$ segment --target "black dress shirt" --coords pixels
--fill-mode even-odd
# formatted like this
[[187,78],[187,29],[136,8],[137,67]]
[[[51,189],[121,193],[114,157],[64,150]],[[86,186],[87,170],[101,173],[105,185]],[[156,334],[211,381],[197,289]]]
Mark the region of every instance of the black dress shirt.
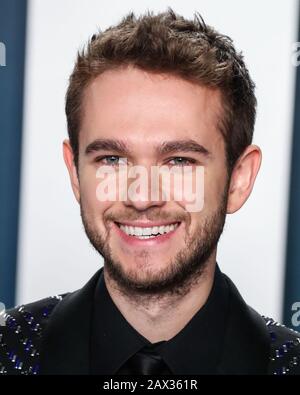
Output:
[[92,374],[126,374],[126,369],[122,368],[127,360],[145,346],[154,347],[155,351],[160,354],[172,374],[216,374],[222,352],[229,298],[228,286],[217,265],[211,291],[205,304],[192,318],[180,332],[168,341],[162,341],[152,344],[132,327],[117,308],[110,296],[105,285],[103,270],[100,276],[95,291],[91,330],[91,359],[90,364]]

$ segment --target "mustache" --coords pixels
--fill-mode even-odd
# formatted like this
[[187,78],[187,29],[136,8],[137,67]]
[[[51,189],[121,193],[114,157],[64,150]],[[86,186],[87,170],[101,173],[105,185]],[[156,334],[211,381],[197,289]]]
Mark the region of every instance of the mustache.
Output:
[[153,212],[144,213],[142,216],[141,213],[135,212],[130,212],[123,211],[121,212],[112,212],[103,217],[105,221],[121,222],[132,221],[157,221],[162,220],[168,222],[182,222],[187,220],[187,214],[181,213],[159,212],[151,213]]

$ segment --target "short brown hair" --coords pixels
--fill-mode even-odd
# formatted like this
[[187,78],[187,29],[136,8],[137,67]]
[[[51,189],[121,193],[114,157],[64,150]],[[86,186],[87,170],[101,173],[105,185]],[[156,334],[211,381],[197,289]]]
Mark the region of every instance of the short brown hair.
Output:
[[66,98],[66,111],[68,132],[74,155],[74,161],[78,170],[79,140],[79,133],[81,120],[83,95],[86,88],[96,77],[105,71],[131,65],[150,72],[171,73],[190,81],[203,85],[219,89],[222,95],[222,105],[223,113],[219,123],[219,128],[225,140],[227,164],[230,173],[239,156],[252,141],[256,111],[256,100],[254,92],[254,84],[244,63],[242,54],[236,51],[230,38],[217,32],[214,28],[206,25],[199,13],[195,13],[194,20],[188,20],[177,14],[170,8],[166,12],[155,14],[149,11],[137,18],[132,11],[118,25],[110,27],[104,31],[92,36],[85,48],[78,52],[77,59],[74,69],[70,77]]

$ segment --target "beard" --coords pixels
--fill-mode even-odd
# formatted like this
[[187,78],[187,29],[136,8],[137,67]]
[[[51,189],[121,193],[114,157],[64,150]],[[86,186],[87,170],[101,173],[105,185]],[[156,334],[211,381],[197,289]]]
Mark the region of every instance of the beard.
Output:
[[[109,245],[109,233],[105,238],[94,228],[88,218],[80,201],[80,211],[85,231],[90,242],[95,249],[104,259],[104,269],[119,291],[125,296],[135,301],[143,297],[159,299],[166,295],[173,296],[177,295],[181,297],[187,294],[190,290],[202,277],[209,260],[216,248],[224,227],[227,209],[228,191],[229,184],[227,184],[218,208],[198,225],[196,230],[192,236],[186,234],[185,239],[185,245],[167,265],[157,273],[153,273],[153,270],[145,269],[143,275],[138,270],[133,269],[125,271],[124,266],[115,256]],[[148,253],[146,249],[138,254],[138,258],[147,261],[148,257]],[[118,216],[109,215],[107,219],[117,221]],[[147,215],[148,219],[154,220],[163,217],[157,215],[151,218]],[[135,213],[136,219],[138,219],[137,213]],[[170,222],[175,219],[173,217]]]

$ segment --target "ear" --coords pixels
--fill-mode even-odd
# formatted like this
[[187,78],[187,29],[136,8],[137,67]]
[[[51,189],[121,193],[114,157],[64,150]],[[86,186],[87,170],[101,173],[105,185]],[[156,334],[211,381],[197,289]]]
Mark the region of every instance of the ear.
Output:
[[71,142],[67,139],[63,141],[63,153],[64,161],[68,170],[73,191],[73,192],[78,203],[80,202],[80,194],[79,181],[76,168],[74,161],[74,156],[73,151],[71,147],[70,143]]
[[231,176],[229,189],[228,194],[227,213],[231,214],[235,212],[240,209],[249,197],[251,192],[257,175],[261,164],[262,155],[261,151],[259,147],[255,145],[249,145],[245,150],[238,160],[234,168]]

